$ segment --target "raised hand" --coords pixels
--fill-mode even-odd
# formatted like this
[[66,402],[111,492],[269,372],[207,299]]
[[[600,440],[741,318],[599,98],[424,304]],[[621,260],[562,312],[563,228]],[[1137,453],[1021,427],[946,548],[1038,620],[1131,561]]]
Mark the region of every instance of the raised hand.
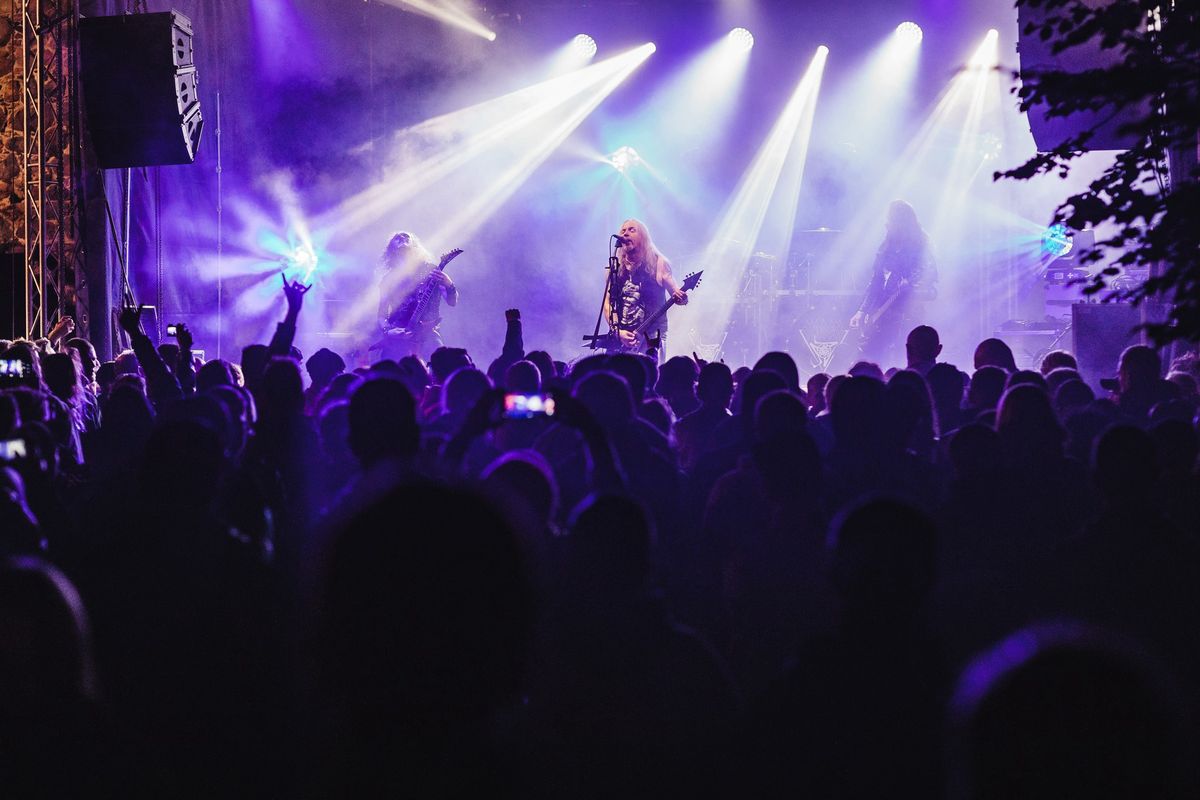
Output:
[[76,326],[74,320],[69,316],[62,316],[59,320],[52,328],[47,337],[52,342],[57,342],[74,332]]
[[312,285],[305,285],[297,281],[289,282],[285,274],[281,273],[281,277],[283,284],[283,289],[288,306],[288,315],[293,316],[298,315],[303,303],[304,296],[312,287]]
[[119,313],[118,318],[118,322],[123,331],[131,335],[141,334],[141,322],[142,308],[138,306],[125,306]]
[[176,324],[176,339],[181,349],[188,350],[192,348],[194,341],[189,328],[183,323]]

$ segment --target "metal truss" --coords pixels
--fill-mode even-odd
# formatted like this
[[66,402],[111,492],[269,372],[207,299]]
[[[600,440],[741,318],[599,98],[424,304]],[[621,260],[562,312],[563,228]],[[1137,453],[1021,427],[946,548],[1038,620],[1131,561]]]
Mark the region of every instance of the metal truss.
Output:
[[22,161],[24,228],[24,286],[26,302],[25,336],[39,338],[65,314],[74,314],[81,335],[87,335],[86,293],[79,284],[80,260],[81,131],[77,91],[77,52],[78,0],[19,0],[22,50],[20,80],[23,123]]

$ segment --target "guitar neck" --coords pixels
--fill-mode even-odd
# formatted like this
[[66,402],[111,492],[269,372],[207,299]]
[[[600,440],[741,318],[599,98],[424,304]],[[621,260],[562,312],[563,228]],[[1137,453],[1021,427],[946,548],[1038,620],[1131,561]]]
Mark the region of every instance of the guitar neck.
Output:
[[634,332],[639,335],[643,334],[663,316],[676,302],[674,298],[670,298],[656,311],[644,319],[642,323],[636,328]]

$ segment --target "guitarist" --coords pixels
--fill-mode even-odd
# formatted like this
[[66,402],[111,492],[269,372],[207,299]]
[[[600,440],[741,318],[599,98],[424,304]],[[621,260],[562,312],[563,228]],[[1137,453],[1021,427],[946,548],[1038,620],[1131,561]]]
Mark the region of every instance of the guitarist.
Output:
[[877,252],[871,279],[860,307],[849,322],[850,327],[861,331],[864,341],[862,349],[865,356],[879,363],[897,360],[904,330],[912,327],[912,318],[917,312],[917,302],[935,298],[937,273],[928,236],[922,228],[913,207],[903,200],[895,200],[889,205],[885,237]]
[[[411,354],[426,356],[442,344],[438,326],[440,301],[444,295],[447,306],[454,307],[458,301],[458,291],[453,281],[443,270],[437,269],[437,261],[412,233],[399,232],[390,239],[381,259],[378,323],[383,336],[382,358],[396,359]],[[420,319],[411,319],[421,290],[427,279],[438,284]]]
[[[680,305],[688,304],[688,295],[676,283],[669,260],[656,248],[644,223],[630,218],[622,224],[618,237],[618,265],[615,288],[611,283],[604,302],[604,315],[620,338],[623,347],[630,350],[639,350],[645,347],[645,342],[638,342],[633,331],[669,297]],[[667,321],[664,314],[657,329],[658,339],[658,353],[662,354],[667,332]]]

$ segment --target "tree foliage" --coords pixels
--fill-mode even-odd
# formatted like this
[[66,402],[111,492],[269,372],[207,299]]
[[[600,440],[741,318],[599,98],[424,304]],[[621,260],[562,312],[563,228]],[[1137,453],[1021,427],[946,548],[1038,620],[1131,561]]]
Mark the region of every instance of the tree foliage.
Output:
[[[1014,74],[1021,111],[1041,104],[1049,117],[1063,117],[1079,111],[1098,112],[1100,122],[1012,169],[995,173],[994,178],[1025,180],[1044,173],[1057,173],[1064,178],[1103,121],[1120,112],[1128,119],[1118,130],[1139,144],[1117,154],[1112,164],[1082,192],[1070,196],[1056,209],[1055,220],[1077,230],[1106,224],[1113,232],[1082,257],[1086,262],[1103,265],[1084,291],[1134,303],[1160,299],[1168,304],[1165,320],[1147,325],[1148,334],[1160,345],[1177,340],[1200,341],[1200,174],[1195,167],[1200,125],[1200,17],[1197,0],[1016,0],[1017,6],[1036,13],[1040,21],[1027,23],[1022,33],[1049,41],[1055,55],[1095,40],[1117,56],[1112,65],[1075,72],[1025,67]],[[1145,269],[1150,276],[1144,283],[1113,282],[1123,271]],[[1173,160],[1174,174],[1167,175],[1168,152],[1182,157]]]

